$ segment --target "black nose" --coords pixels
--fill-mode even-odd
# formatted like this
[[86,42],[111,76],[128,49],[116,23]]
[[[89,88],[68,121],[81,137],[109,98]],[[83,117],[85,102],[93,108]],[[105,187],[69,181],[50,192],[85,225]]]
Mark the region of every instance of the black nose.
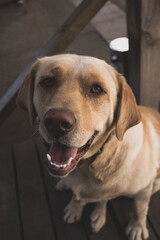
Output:
[[71,131],[74,127],[76,123],[76,119],[73,113],[67,110],[55,109],[51,109],[45,114],[44,119],[44,125],[48,132],[54,136],[55,137],[59,137],[64,135]]

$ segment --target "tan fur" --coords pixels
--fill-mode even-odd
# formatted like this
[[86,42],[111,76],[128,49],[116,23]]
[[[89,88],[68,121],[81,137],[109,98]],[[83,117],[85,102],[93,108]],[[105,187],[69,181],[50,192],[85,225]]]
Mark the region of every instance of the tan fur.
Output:
[[[59,139],[60,143],[69,147],[75,147],[79,148],[85,144],[91,137],[95,130],[99,132],[86,154],[84,156],[84,163],[79,166],[66,177],[57,184],[57,188],[61,190],[67,187],[73,191],[73,198],[65,210],[64,220],[70,223],[80,219],[84,205],[89,202],[97,202],[97,206],[91,216],[91,225],[94,231],[98,232],[105,222],[105,210],[106,202],[110,199],[123,195],[132,197],[135,201],[135,211],[126,231],[131,240],[140,240],[148,237],[148,231],[146,227],[146,217],[150,198],[152,194],[160,189],[160,114],[151,108],[137,106],[133,93],[123,77],[119,74],[110,66],[103,61],[95,58],[67,54],[41,58],[33,67],[30,74],[25,81],[19,93],[17,101],[20,106],[28,110],[32,122],[34,117],[37,115],[39,122],[39,127],[41,135],[48,143],[52,142],[43,125],[43,117],[48,110],[52,108],[61,108],[71,110],[77,118],[78,122],[72,131]],[[44,90],[40,85],[40,81],[45,77],[55,77],[55,88],[48,90]],[[103,94],[94,97],[90,95],[89,91],[93,84],[99,84],[104,90]],[[93,161],[88,158],[97,153],[101,148],[102,150]]]
[[139,123],[141,119],[140,113],[136,105],[136,101],[134,96],[129,86],[121,75],[117,74],[117,78],[119,83],[120,89],[119,94],[119,98],[118,117],[116,127],[116,134],[118,139],[121,140],[123,139],[123,136],[127,129]]

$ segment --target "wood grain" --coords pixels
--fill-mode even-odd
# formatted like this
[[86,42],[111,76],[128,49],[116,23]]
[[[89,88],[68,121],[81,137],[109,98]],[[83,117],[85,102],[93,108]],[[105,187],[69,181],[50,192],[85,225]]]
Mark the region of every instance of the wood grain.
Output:
[[21,227],[19,214],[18,203],[16,188],[15,177],[12,155],[11,149],[8,147],[0,150],[0,239],[4,240],[8,240],[13,239],[13,235],[15,240],[20,240],[22,235],[21,232]]
[[160,100],[160,60],[159,56],[160,50],[160,0],[130,0],[126,1],[127,5],[127,20],[129,43],[130,47],[129,54],[129,82],[135,94],[138,103],[143,105],[150,106],[158,110],[159,110]]
[[16,165],[17,171],[17,175],[19,194],[20,203],[22,218],[23,226],[24,240],[33,240],[37,239],[42,240],[46,239],[49,240],[55,240],[54,230],[53,229],[48,207],[40,171],[38,159],[36,153],[35,147],[32,141],[29,141],[24,143],[19,144],[14,147]]
[[141,100],[141,104],[144,105],[150,106],[158,110],[159,109],[160,97],[160,1],[158,0],[142,0],[142,14],[141,37],[141,93],[140,98]]

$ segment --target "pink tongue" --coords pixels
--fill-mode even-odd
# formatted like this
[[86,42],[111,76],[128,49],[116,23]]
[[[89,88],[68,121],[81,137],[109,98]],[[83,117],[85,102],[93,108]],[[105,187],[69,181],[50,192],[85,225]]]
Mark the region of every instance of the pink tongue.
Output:
[[49,154],[51,157],[51,161],[58,164],[59,163],[67,163],[71,157],[73,159],[75,158],[77,154],[78,148],[74,148],[65,146],[66,145],[62,145],[59,143],[53,143],[50,148],[49,153]]

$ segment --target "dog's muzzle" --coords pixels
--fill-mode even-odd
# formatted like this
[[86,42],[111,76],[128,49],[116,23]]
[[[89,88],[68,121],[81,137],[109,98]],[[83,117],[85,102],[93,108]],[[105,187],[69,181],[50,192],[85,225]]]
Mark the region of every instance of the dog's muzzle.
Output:
[[65,176],[75,169],[81,159],[84,155],[89,149],[94,139],[98,133],[97,131],[94,131],[90,138],[84,145],[78,148],[77,147],[64,145],[60,142],[60,138],[64,136],[68,133],[72,131],[76,126],[76,119],[74,115],[71,111],[62,109],[51,109],[45,113],[43,120],[44,126],[48,134],[53,140],[53,141],[49,146],[47,157],[48,168],[51,174],[55,176]]

